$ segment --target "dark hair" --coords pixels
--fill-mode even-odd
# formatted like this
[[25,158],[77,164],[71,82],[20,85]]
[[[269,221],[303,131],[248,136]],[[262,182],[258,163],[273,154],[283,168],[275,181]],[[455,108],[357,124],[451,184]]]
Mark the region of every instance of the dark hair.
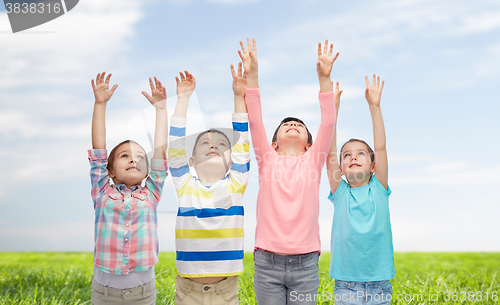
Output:
[[[119,147],[125,144],[127,144],[134,143],[138,145],[145,151],[143,147],[135,141],[131,140],[126,140],[124,141],[123,141],[114,147],[111,151],[108,158],[108,163],[106,167],[108,171],[112,170],[113,165],[115,157],[116,152]],[[147,169],[149,169],[149,164],[147,156],[145,157],[146,161]]]
[[[366,145],[370,156],[371,162],[373,162],[375,161],[374,152],[370,146],[364,141],[359,139],[351,138],[351,139],[344,143],[341,148],[340,151],[341,152],[346,144],[353,142],[358,142],[362,143]],[[342,162],[342,153],[340,157],[340,162]]]
[[284,123],[291,121],[296,121],[304,125],[308,135],[308,144],[313,144],[313,140],[312,136],[307,127],[303,121],[297,118],[293,117],[285,117],[278,126],[275,131],[272,139],[272,143],[274,143],[277,139],[277,135],[280,128]]
[[215,133],[223,135],[227,140],[229,144],[230,148],[231,147],[231,143],[227,135],[221,131],[216,129],[208,129],[208,130],[201,132],[197,137],[194,144],[192,154],[194,157],[196,146],[200,138],[204,135],[208,133]]

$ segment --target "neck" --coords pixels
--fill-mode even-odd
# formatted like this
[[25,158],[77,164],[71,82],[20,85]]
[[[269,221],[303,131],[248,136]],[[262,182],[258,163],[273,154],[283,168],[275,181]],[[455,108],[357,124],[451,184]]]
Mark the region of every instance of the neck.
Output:
[[279,155],[285,156],[296,157],[303,155],[306,151],[306,149],[301,145],[280,145],[276,151]]
[[347,179],[350,187],[352,188],[356,188],[361,187],[368,184],[371,178],[371,171],[368,175],[364,175],[360,177],[348,177]]
[[226,172],[225,171],[215,170],[206,170],[198,168],[196,168],[196,173],[197,171],[198,178],[201,182],[208,183],[214,183],[224,178],[226,174]]

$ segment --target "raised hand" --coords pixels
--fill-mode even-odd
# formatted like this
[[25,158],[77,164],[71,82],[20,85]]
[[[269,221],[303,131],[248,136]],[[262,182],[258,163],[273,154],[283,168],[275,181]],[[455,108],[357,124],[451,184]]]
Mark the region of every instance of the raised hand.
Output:
[[330,77],[330,76],[332,69],[333,64],[337,58],[339,54],[339,53],[335,54],[335,55],[332,59],[333,45],[334,44],[330,44],[330,48],[328,48],[328,40],[326,40],[322,51],[321,43],[318,43],[318,54],[317,69],[318,77]]
[[[344,90],[339,90],[339,82],[336,82],[336,86],[334,91],[335,107],[337,113],[340,106],[340,98],[343,91]],[[332,81],[332,85],[333,87],[333,83]]]
[[257,51],[255,38],[250,41],[250,38],[247,38],[248,52],[241,41],[240,40],[240,44],[242,51],[238,51],[238,53],[241,59],[245,71],[245,75],[254,74],[258,73]]
[[196,83],[194,76],[192,74],[185,70],[184,73],[180,72],[179,71],[180,76],[180,80],[179,81],[179,77],[174,77],[176,78],[177,88],[177,94],[178,96],[182,95],[189,98],[195,89]]
[[150,85],[151,91],[151,97],[147,92],[143,91],[141,92],[155,108],[164,109],[166,109],[166,101],[167,97],[166,93],[166,89],[159,80],[155,77],[154,78],[155,83],[153,85],[153,82],[151,78],[149,78]]
[[238,73],[237,75],[235,71],[233,65],[230,65],[233,81],[232,85],[233,91],[235,96],[245,96],[246,75],[242,75],[242,64],[243,63],[239,62],[238,67]]
[[370,107],[371,106],[380,106],[380,104],[381,96],[384,85],[384,81],[383,80],[381,84],[380,82],[380,76],[376,77],[375,73],[373,76],[373,80],[371,86],[370,84],[367,76],[365,76],[366,85],[365,96],[366,99]]
[[105,76],[106,72],[102,72],[104,73],[98,73],[98,74],[95,81],[92,79],[91,83],[94,93],[95,98],[95,102],[99,104],[106,103],[108,102],[111,97],[118,86],[116,83],[109,91],[109,84],[110,78],[113,74],[109,74],[106,79]]

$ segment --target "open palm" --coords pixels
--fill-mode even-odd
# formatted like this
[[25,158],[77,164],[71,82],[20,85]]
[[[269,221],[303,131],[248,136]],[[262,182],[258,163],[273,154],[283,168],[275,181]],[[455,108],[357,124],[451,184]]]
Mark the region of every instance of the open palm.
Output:
[[94,92],[95,100],[96,103],[104,103],[108,102],[111,97],[118,86],[118,85],[115,84],[109,91],[109,84],[110,78],[113,74],[109,74],[106,79],[105,76],[106,72],[102,72],[104,73],[98,73],[95,82],[92,79],[91,84]]

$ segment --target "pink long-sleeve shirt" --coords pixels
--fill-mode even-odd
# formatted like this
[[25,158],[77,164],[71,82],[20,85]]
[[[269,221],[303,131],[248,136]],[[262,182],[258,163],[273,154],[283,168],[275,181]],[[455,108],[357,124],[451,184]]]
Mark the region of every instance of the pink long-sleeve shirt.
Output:
[[255,247],[274,252],[293,254],[305,253],[320,251],[319,218],[319,188],[322,168],[327,158],[331,144],[335,122],[335,108],[333,92],[325,93],[319,93],[319,98],[321,110],[321,122],[316,139],[310,149],[302,155],[297,157],[283,156],[274,151],[267,139],[262,118],[260,98],[260,92],[258,88],[254,89],[246,88],[246,100],[252,141],[259,169],[259,191],[257,201],[257,220],[255,240]]

